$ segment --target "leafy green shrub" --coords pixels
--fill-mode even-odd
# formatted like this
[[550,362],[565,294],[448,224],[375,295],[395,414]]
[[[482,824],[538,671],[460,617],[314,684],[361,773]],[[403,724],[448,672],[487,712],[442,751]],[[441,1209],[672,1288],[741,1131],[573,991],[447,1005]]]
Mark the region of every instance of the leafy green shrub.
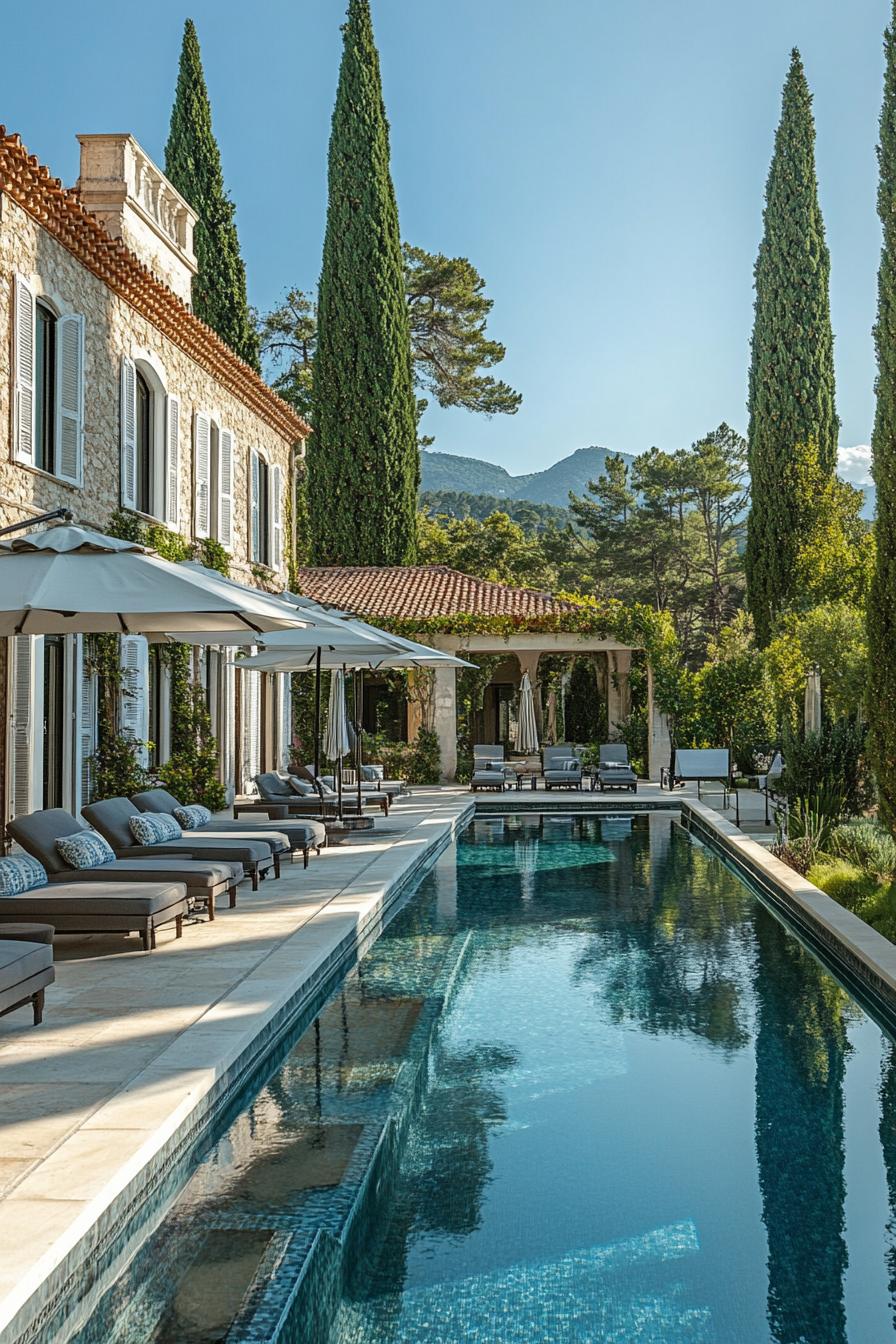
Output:
[[844,814],[844,801],[843,794],[829,785],[808,797],[794,799],[786,813],[781,812],[775,817],[782,831],[786,826],[786,841],[792,847],[796,847],[811,865],[820,854],[828,852],[832,833]]
[[203,687],[197,683],[191,683],[183,689],[178,697],[177,712],[177,732],[173,741],[174,749],[170,758],[158,771],[159,781],[186,805],[201,803],[213,811],[219,811],[226,806],[226,791],[218,776],[218,746],[213,733]]
[[151,745],[126,734],[104,735],[88,764],[92,797],[98,799],[123,796],[129,797],[147,787],[149,778],[141,759],[142,754]]
[[385,778],[404,779],[410,784],[438,784],[441,773],[441,761],[438,737],[432,730],[421,728],[413,744],[390,740],[380,735],[364,735],[364,755],[365,761],[383,765]]
[[808,880],[846,907],[864,916],[864,908],[877,894],[880,882],[873,874],[865,871],[858,865],[843,858],[822,857],[811,865],[806,875]]
[[844,719],[832,723],[825,723],[820,732],[803,735],[785,733],[783,748],[785,767],[780,783],[780,790],[788,800],[815,798],[828,791],[839,793],[842,797],[842,811],[845,816],[860,816],[871,802],[871,789],[864,762],[865,727],[858,719]]
[[891,881],[896,875],[896,840],[882,827],[869,819],[860,819],[835,827],[831,834],[828,847],[832,855],[839,856],[874,876],[879,881]]

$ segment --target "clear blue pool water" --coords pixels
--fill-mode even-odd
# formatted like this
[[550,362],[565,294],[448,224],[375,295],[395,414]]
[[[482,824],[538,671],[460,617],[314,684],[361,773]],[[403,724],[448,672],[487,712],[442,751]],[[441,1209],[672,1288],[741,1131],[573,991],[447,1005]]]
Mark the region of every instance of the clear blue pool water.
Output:
[[889,1037],[720,860],[691,842],[667,813],[626,819],[552,815],[478,819],[438,866],[207,1156],[160,1227],[78,1337],[82,1344],[244,1344],[278,1340],[341,1344],[871,1344],[893,1339],[896,1284],[896,1057]]

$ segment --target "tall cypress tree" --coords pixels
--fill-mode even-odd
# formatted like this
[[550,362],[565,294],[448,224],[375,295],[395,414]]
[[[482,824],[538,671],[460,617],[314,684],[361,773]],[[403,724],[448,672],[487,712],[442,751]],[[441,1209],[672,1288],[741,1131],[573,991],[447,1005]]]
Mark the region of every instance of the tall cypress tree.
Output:
[[880,118],[878,211],[883,227],[883,242],[878,278],[878,309],[874,335],[878,365],[875,420],[872,435],[872,464],[877,496],[876,537],[876,560],[867,606],[869,657],[867,712],[870,727],[869,755],[878,784],[882,812],[891,825],[896,823],[896,2],[889,27],[884,34],[885,70],[882,110]]
[[814,448],[824,472],[835,472],[839,423],[835,412],[835,385],[829,301],[829,256],[819,204],[814,156],[815,131],[809,90],[799,52],[794,49],[783,93],[782,111],[766,188],[763,235],[755,268],[756,297],[749,382],[749,463],[752,488],[746,555],[748,599],[760,645],[767,644],[775,616],[797,596],[793,591],[796,554],[805,525],[806,491],[800,489],[794,454],[795,447]]
[[199,215],[193,237],[199,270],[193,282],[193,309],[241,358],[258,370],[260,366],[258,337],[247,300],[245,267],[241,257],[234,215],[234,207],[225,190],[219,149],[213,134],[211,111],[194,21],[187,19],[185,23],[177,84],[165,154],[165,170],[169,180]]
[[400,564],[413,562],[416,549],[416,498],[419,471],[409,325],[397,209],[390,171],[388,130],[368,0],[349,0],[344,46],[330,140],[328,172],[329,199],[319,294],[318,339],[313,378],[314,430],[308,453],[308,502],[312,557],[317,564]]

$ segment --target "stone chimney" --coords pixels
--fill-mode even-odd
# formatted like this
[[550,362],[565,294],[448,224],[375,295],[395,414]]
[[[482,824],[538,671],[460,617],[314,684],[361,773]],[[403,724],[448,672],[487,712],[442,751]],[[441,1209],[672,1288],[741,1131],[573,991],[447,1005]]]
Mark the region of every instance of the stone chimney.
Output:
[[157,277],[180,297],[187,306],[191,306],[191,286],[197,267],[193,244],[193,234],[197,216],[132,136],[125,134],[77,135],[80,146],[80,175],[77,188],[82,205],[99,219],[112,236],[120,239]]

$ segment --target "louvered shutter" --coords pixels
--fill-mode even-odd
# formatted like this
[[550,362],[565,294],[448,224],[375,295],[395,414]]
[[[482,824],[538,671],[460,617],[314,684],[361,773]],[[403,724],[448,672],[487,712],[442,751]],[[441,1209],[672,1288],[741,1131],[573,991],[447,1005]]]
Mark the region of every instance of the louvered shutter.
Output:
[[14,285],[14,459],[29,466],[34,464],[34,422],[35,300],[33,291],[23,277],[16,275]]
[[166,525],[175,531],[179,529],[180,442],[180,406],[178,398],[169,395],[166,399],[165,477],[165,517]]
[[[145,742],[148,734],[148,645],[145,637],[128,635],[120,639],[120,664],[122,672],[119,707],[119,720],[121,734],[130,736],[140,742]],[[145,748],[140,754],[142,764],[146,764]]]
[[288,769],[291,755],[292,741],[292,675],[284,672],[280,677],[280,741],[277,756],[278,768],[284,770]]
[[80,484],[82,479],[84,382],[84,318],[80,315],[69,315],[59,319],[56,324],[57,344],[55,387],[56,394],[55,457],[56,474],[61,478],[74,484]]
[[235,791],[235,729],[236,725],[235,702],[235,672],[231,651],[226,649],[222,651],[221,682],[217,731],[221,755],[221,774],[228,801],[232,801]]
[[194,418],[194,482],[195,502],[194,533],[197,538],[207,538],[210,533],[210,513],[211,463],[210,458],[211,424],[208,414],[198,412]]
[[271,555],[267,558],[272,568],[279,570],[283,560],[283,474],[280,465],[274,465],[270,473],[271,485]]
[[40,721],[42,707],[43,641],[39,638],[18,635],[9,641],[10,748],[8,752],[8,776],[7,809],[10,818],[33,811],[41,805],[43,790],[43,738]]
[[255,791],[254,776],[260,772],[260,744],[261,724],[260,701],[261,694],[260,673],[244,670],[241,673],[242,682],[241,686],[243,710],[243,742],[242,759],[243,775],[242,784],[244,792]]
[[92,759],[97,747],[97,722],[98,694],[97,677],[81,662],[80,691],[75,702],[78,706],[78,722],[76,726],[76,739],[79,745],[80,803],[82,807],[93,800],[92,777],[93,772]]
[[232,431],[222,428],[219,435],[218,494],[218,539],[227,552],[233,551],[233,475],[234,443]]
[[120,491],[121,503],[124,508],[136,509],[137,461],[136,390],[136,368],[134,362],[126,356],[122,358],[121,377],[120,436],[121,440]]
[[252,560],[257,562],[264,559],[259,553],[260,549],[260,462],[257,454],[253,451],[250,456],[250,555]]

